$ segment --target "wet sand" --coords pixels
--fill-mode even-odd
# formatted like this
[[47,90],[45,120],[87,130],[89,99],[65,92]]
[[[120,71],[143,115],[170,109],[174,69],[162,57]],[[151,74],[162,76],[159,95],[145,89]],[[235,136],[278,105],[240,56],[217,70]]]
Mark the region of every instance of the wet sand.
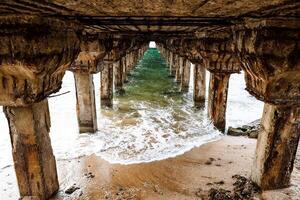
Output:
[[[176,199],[180,200],[191,199],[201,199],[209,189],[213,187],[217,188],[232,189],[233,180],[232,176],[237,174],[249,177],[256,144],[256,140],[242,137],[233,137],[227,136],[216,142],[212,142],[191,150],[182,155],[164,160],[148,163],[127,165],[111,164],[100,158],[94,155],[71,160],[57,162],[60,182],[60,193],[51,199],[78,199],[83,200],[87,199],[91,200],[108,199],[116,200],[121,199]],[[295,199],[300,199],[300,155],[298,150],[298,155],[293,173],[292,182],[292,186],[286,189],[273,191],[264,192],[258,199],[270,199],[274,200]],[[65,194],[65,191],[73,185],[78,189],[71,194]]]

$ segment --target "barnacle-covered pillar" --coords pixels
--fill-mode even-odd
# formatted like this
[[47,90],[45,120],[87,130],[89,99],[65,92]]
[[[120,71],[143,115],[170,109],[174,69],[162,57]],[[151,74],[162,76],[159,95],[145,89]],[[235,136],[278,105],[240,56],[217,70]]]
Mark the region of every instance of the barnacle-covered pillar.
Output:
[[280,20],[265,20],[261,21],[247,21],[247,26],[252,28],[247,30],[242,29],[235,32],[235,37],[245,73],[246,84],[247,90],[257,98],[265,102],[263,116],[261,120],[261,128],[257,143],[257,145],[251,177],[262,189],[272,189],[288,187],[299,142],[300,132],[300,51],[300,47],[297,43],[300,39],[300,20],[294,20],[284,21]]
[[44,200],[49,198],[58,191],[59,187],[57,176],[55,156],[54,158],[49,135],[50,127],[50,117],[47,98],[50,94],[59,91],[65,71],[78,55],[79,51],[79,41],[75,33],[70,30],[75,30],[76,26],[68,25],[58,20],[51,20],[46,18],[42,20],[35,17],[29,17],[23,20],[14,19],[14,26],[5,25],[6,22],[1,22],[0,35],[0,61],[0,105],[4,105],[4,111],[9,125],[12,148],[13,160],[21,198],[28,199],[39,199]]

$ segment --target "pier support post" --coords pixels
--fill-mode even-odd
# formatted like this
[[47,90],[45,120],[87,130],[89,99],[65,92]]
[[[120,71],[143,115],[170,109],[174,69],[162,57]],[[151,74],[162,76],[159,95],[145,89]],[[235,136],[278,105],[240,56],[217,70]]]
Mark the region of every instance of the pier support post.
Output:
[[50,117],[47,99],[42,101],[25,107],[4,107],[4,111],[9,123],[10,134],[13,150],[12,150],[16,175],[18,182],[19,190],[21,198],[40,199],[44,200],[49,198],[58,191],[59,187],[57,175],[56,164],[52,149],[49,135],[50,127]]
[[170,52],[170,58],[169,69],[170,75],[171,77],[175,77],[175,72],[176,74],[175,68],[175,64],[174,66],[175,62],[175,56],[173,52]]
[[123,82],[123,63],[121,58],[120,60],[115,63],[115,70],[114,68],[115,76],[115,89],[117,93],[122,94],[124,93]]
[[206,72],[205,68],[198,64],[195,64],[194,67],[194,101],[195,105],[199,105],[204,103],[206,98],[205,96],[206,94]]
[[127,57],[126,61],[127,59],[127,74],[131,74],[130,73],[132,69],[132,52],[131,52],[126,55]]
[[122,59],[123,73],[122,77],[123,81],[123,83],[126,83],[128,80],[127,74],[128,72],[127,63],[126,59],[127,60],[126,56],[125,55]]
[[170,64],[170,51],[168,50],[166,50],[166,56],[167,66],[171,65]]
[[300,106],[277,106],[265,103],[263,115],[261,122],[261,128],[257,143],[254,164],[252,168],[251,178],[255,182],[263,189],[275,189],[289,186],[291,173],[293,169],[293,165],[299,141],[300,133]]
[[110,107],[112,106],[113,94],[113,64],[109,63],[105,63],[101,72],[101,105],[104,106]]
[[182,63],[183,59],[182,61],[182,57],[181,57],[177,55],[176,54],[177,59],[176,60],[176,66],[175,77],[175,81],[178,83],[180,83],[181,79]]
[[76,93],[76,102],[77,116],[79,128],[79,132],[82,133],[95,133],[97,130],[97,119],[95,101],[95,96],[93,79],[93,75],[89,73],[85,72],[75,71],[74,74]]
[[263,116],[261,120],[261,128],[257,143],[257,147],[251,175],[251,179],[259,185],[263,189],[276,189],[289,186],[291,174],[297,148],[299,142],[300,128],[300,75],[300,70],[299,66],[300,60],[300,56],[296,52],[300,52],[300,46],[293,43],[299,40],[299,21],[284,22],[279,20],[264,20],[263,23],[257,23],[251,24],[252,29],[240,30],[235,33],[234,41],[236,41],[243,69],[245,72],[245,77],[247,90],[258,99],[265,102]]
[[129,75],[130,76],[131,69],[132,65],[131,60],[131,53],[127,53],[126,56],[126,71],[127,77]]
[[215,127],[222,132],[226,131],[225,130],[226,124],[226,116],[227,98],[229,82],[230,74],[220,73],[211,73],[210,76],[209,90],[208,107],[208,116],[212,121]]
[[190,70],[191,64],[187,59],[183,59],[182,67],[181,82],[181,92],[185,92],[188,91],[190,78]]
[[[59,187],[55,159],[51,145],[49,134],[51,124],[49,111],[47,97],[56,92],[61,88],[62,80],[66,70],[76,58],[80,50],[80,41],[76,29],[72,29],[69,24],[62,21],[58,22],[56,19],[36,20],[32,18],[27,20],[16,20],[13,26],[8,26],[0,33],[1,48],[0,77],[0,105],[2,106],[8,122],[10,136],[15,170],[21,199],[34,199],[45,200],[49,198],[58,191]],[[22,31],[16,30],[15,27],[22,27]],[[4,199],[2,195],[0,199]]]

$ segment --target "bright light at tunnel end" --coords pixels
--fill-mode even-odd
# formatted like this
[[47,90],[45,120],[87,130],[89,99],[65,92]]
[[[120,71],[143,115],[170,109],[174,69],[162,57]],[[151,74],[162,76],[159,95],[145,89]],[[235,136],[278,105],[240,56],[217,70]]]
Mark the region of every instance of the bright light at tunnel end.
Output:
[[154,41],[150,41],[149,46],[149,48],[156,48],[156,43]]

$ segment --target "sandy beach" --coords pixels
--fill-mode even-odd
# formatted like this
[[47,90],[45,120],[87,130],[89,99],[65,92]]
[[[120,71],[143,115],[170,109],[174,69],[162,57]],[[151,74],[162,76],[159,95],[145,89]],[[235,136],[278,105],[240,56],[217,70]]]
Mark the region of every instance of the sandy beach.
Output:
[[[182,155],[164,160],[148,163],[128,165],[110,164],[102,159],[93,155],[72,160],[58,161],[58,168],[60,184],[60,193],[51,199],[78,199],[83,200],[87,199],[91,200],[108,199],[116,200],[121,199],[176,199],[180,200],[205,199],[205,196],[211,187],[217,188],[232,189],[233,180],[232,176],[237,174],[249,177],[256,144],[256,140],[242,137],[234,137],[227,136],[216,142],[212,142],[191,150]],[[298,152],[292,176],[291,188],[264,192],[256,197],[256,199],[269,199],[276,200],[295,199],[300,199],[300,152]],[[71,194],[66,194],[65,191],[74,185],[76,190]]]

